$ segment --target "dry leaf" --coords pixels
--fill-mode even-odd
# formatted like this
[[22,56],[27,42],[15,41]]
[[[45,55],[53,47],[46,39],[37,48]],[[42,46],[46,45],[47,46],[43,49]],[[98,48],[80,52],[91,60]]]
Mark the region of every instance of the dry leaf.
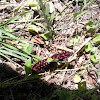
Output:
[[54,3],[54,7],[60,12],[62,12],[64,8],[60,3]]
[[96,75],[95,71],[93,71],[89,72],[90,77],[89,75],[88,77],[88,81],[91,83],[89,84],[95,84],[96,82],[95,78],[96,80]]
[[94,84],[94,82],[92,78],[92,76],[91,78],[89,75],[88,80],[90,83],[90,84]]
[[44,40],[43,42],[39,37],[38,39],[35,35],[35,37],[32,37],[31,41],[39,44],[44,44]]

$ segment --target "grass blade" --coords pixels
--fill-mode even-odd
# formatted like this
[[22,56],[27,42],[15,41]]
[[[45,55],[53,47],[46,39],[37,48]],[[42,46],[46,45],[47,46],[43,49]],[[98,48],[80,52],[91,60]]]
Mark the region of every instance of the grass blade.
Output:
[[9,48],[13,50],[19,50],[19,49],[15,47],[5,43],[1,42],[0,43]]
[[14,21],[20,17],[21,16],[15,16],[13,17],[9,20],[6,22],[5,22],[2,24],[0,26],[3,26],[8,24]]
[[9,36],[9,37],[19,41],[25,43],[33,43],[33,42],[25,40],[20,39],[15,36],[12,34],[5,31],[1,29],[0,28],[0,32],[4,33],[5,35]]
[[11,52],[9,52],[5,50],[0,50],[0,52],[14,57],[18,58],[22,60],[26,60],[24,61],[28,60],[23,57],[17,55]]
[[30,58],[29,56],[18,51],[15,51],[7,48],[3,48],[6,50],[10,52],[15,53],[21,56],[25,57]]

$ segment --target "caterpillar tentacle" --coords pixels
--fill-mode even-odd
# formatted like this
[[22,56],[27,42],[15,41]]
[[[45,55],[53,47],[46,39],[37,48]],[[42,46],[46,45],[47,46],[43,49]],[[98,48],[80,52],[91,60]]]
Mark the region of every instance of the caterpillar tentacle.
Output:
[[[47,62],[47,59],[44,59],[44,60],[37,62],[32,68],[34,74],[34,72],[37,73],[45,72],[45,70],[49,65],[50,67],[50,63]],[[66,58],[71,56],[73,53],[68,51],[66,51],[62,53],[55,54],[52,56],[50,57],[53,59],[58,58],[59,60],[60,61],[61,61]]]

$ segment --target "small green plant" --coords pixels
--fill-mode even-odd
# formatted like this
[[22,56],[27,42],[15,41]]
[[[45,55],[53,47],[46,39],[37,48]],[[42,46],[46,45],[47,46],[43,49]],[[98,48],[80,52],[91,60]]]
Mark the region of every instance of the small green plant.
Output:
[[97,42],[95,43],[100,43],[100,33],[95,33],[97,34],[93,37],[93,41]]
[[[85,46],[85,51],[87,52],[91,52],[92,54],[90,58],[93,63],[95,64],[100,62],[100,58],[98,54],[97,56],[98,50],[98,48],[94,46],[93,45],[91,42],[88,42]],[[94,40],[97,44],[100,43],[100,33],[97,33],[93,38],[93,42]]]
[[58,88],[57,90],[53,92],[57,95],[58,95],[59,99],[60,100],[72,100],[73,98],[72,92],[65,89],[59,90]]
[[[10,56],[20,59],[24,61],[28,61],[26,60],[30,58],[31,57],[35,57],[31,55],[33,46],[33,43],[29,41],[20,39],[19,36],[12,34],[13,32],[14,31],[10,28],[4,26],[7,25],[11,23],[20,17],[21,16],[16,16],[12,18],[6,22],[5,22],[1,24],[0,25],[0,47],[1,45],[0,50],[0,55],[2,56],[11,62],[13,61],[8,57]],[[4,41],[7,41],[8,39],[9,43],[5,43]],[[17,45],[16,41],[19,42]],[[18,47],[19,45],[20,47],[21,48]]]
[[30,58],[26,61],[25,65],[25,69],[26,75],[30,75],[28,74],[32,73],[32,68],[31,70],[32,65],[31,62],[31,58]]
[[25,60],[30,57],[26,54],[25,53],[21,53],[22,50],[18,49],[18,48],[11,44],[6,44],[8,43],[3,42],[3,40],[7,40],[7,39],[11,41],[13,40],[11,39],[18,41],[26,43],[26,41],[22,40],[15,36],[10,33],[9,33],[6,31],[2,29],[0,29],[1,34],[2,33],[0,37],[1,39],[0,44],[1,46],[0,51],[0,55],[8,59],[10,59],[6,56],[5,55],[5,54],[15,57],[19,58],[20,59]]
[[49,4],[45,4],[44,1],[40,0],[40,5],[43,13],[42,13],[44,17],[45,22],[47,23],[47,27],[44,34],[40,35],[46,40],[51,39],[56,33],[54,31],[52,27],[52,25],[55,13],[54,12],[51,14],[49,14],[50,10]]
[[78,84],[78,88],[79,92],[82,92],[86,90],[86,82],[85,81],[83,82]]
[[88,52],[92,50],[93,48],[92,44],[93,43],[89,42],[85,45],[85,51]]

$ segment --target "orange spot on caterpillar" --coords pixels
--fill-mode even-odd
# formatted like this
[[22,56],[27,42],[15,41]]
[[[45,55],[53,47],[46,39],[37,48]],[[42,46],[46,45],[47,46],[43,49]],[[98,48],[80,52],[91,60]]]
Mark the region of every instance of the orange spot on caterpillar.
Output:
[[35,71],[37,71],[37,69],[35,68],[32,69]]
[[44,65],[40,67],[46,66]]
[[40,60],[39,65],[41,62]]
[[41,69],[41,66],[39,66],[38,69]]

